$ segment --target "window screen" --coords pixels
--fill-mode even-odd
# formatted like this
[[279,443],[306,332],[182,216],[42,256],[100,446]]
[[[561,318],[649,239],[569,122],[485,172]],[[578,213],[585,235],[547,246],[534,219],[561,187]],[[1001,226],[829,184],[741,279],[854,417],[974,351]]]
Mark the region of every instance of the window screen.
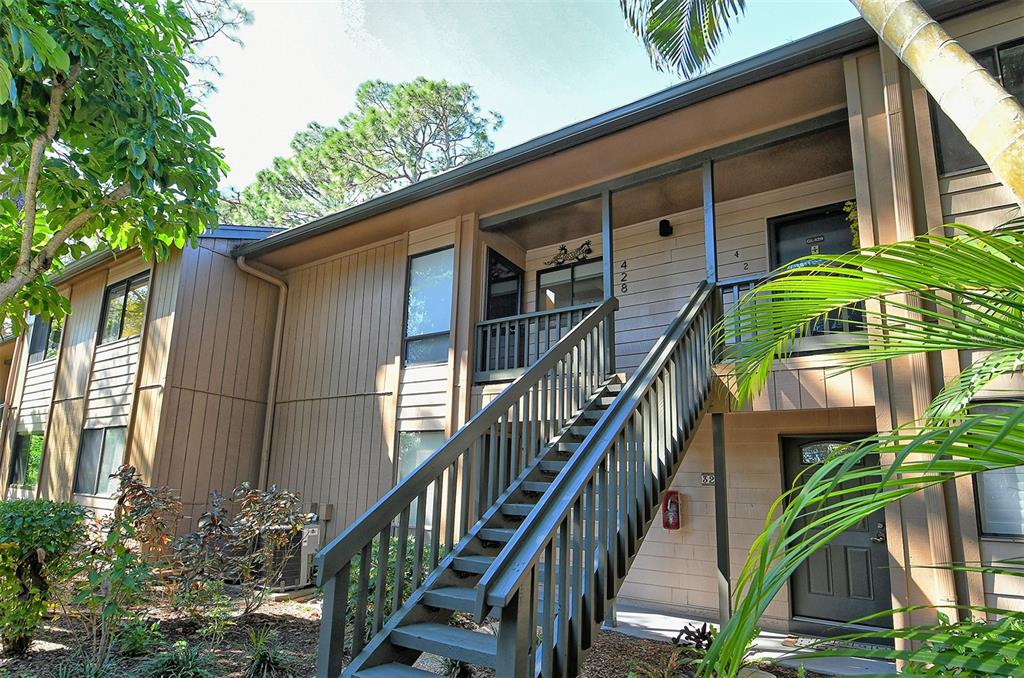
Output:
[[[933,99],[931,103],[938,171],[941,175],[980,168],[985,166],[984,160]],[[1020,101],[1024,101],[1024,40],[1018,40],[1011,43],[1007,43],[972,53],[975,59],[999,81],[1006,90]]]
[[441,250],[410,257],[406,314],[405,364],[441,363],[448,361],[452,299],[454,248]]
[[104,308],[100,331],[100,344],[106,343],[141,334],[145,316],[145,311],[148,295],[149,273],[145,273],[117,283],[107,288],[104,301]]
[[27,434],[18,434],[15,438],[8,479],[8,484],[15,487],[26,488],[35,488],[38,484],[44,445],[44,437],[42,433],[31,433]]
[[75,493],[95,495],[110,495],[115,488],[110,477],[119,467],[123,458],[126,441],[126,427],[113,427],[102,429],[87,429],[83,431],[80,447],[75,486]]
[[[398,474],[400,480],[410,475],[421,463],[441,446],[445,442],[444,431],[425,431],[421,432],[400,432],[399,439]],[[432,485],[428,490],[426,497],[426,514],[425,527],[431,527],[433,520],[433,503],[434,489]],[[415,525],[418,512],[418,506],[414,506],[410,516],[410,523]]]

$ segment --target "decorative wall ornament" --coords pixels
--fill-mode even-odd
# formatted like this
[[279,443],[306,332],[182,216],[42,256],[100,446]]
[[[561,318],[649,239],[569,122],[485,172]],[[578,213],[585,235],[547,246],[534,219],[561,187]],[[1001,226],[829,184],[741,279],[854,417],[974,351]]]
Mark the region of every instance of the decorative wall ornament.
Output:
[[579,262],[585,261],[593,252],[591,240],[587,240],[578,247],[570,251],[565,244],[560,245],[557,254],[551,259],[543,263],[547,266],[560,266],[572,261]]

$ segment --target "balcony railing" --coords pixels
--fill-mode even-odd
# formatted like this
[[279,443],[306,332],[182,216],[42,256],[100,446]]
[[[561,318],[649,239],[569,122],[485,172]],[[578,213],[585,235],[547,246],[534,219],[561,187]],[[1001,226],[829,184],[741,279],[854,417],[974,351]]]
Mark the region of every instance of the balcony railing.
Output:
[[[836,350],[836,344],[848,342],[851,333],[862,331],[864,326],[864,304],[859,302],[844,307],[816,320],[808,333],[798,339],[793,351],[795,353],[806,353],[832,350]],[[718,283],[722,296],[723,313],[727,314],[743,296],[767,277],[763,272],[724,280]],[[727,343],[731,345],[739,342],[735,339]],[[744,334],[743,340],[751,338]]]
[[477,325],[477,362],[474,379],[476,383],[507,381],[517,377],[586,317],[598,304],[587,304],[551,310],[506,317],[482,322]]

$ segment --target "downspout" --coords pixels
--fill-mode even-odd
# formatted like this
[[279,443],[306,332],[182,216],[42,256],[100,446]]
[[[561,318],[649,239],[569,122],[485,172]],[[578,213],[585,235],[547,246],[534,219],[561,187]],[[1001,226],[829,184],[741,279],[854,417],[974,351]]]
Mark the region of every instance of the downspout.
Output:
[[271,442],[275,411],[281,348],[283,333],[285,312],[287,303],[288,285],[282,278],[260,268],[255,268],[247,263],[244,255],[236,259],[237,267],[244,272],[278,287],[279,291],[267,395],[266,412],[261,446],[258,488],[266,488],[269,471]]

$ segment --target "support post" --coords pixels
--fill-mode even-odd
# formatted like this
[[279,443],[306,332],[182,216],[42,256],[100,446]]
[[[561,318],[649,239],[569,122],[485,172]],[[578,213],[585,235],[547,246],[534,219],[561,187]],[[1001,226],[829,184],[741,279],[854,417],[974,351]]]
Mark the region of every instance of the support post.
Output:
[[531,572],[510,603],[501,609],[499,628],[497,636],[497,656],[496,677],[501,678],[520,678],[529,674],[531,661],[530,647],[536,632],[532,611],[533,601],[533,576]]
[[[602,252],[604,299],[609,299],[615,296],[615,272],[613,256],[612,201],[611,190],[604,190],[601,194]],[[614,312],[605,321],[605,340],[608,362],[608,370],[610,374],[615,372],[615,345]]]
[[728,522],[728,503],[726,457],[724,435],[724,413],[715,412],[711,414],[712,422],[713,454],[715,479],[714,491],[715,505],[716,546],[718,575],[720,623],[724,623],[731,617],[731,590],[730,557]]
[[712,283],[717,282],[718,274],[716,224],[714,193],[714,169],[712,160],[706,160],[702,166],[703,203],[705,254],[707,280]]
[[344,664],[345,632],[347,613],[350,565],[345,565],[337,576],[329,578],[323,586],[324,596],[323,612],[321,618],[316,674],[317,678],[337,678],[341,675]]

